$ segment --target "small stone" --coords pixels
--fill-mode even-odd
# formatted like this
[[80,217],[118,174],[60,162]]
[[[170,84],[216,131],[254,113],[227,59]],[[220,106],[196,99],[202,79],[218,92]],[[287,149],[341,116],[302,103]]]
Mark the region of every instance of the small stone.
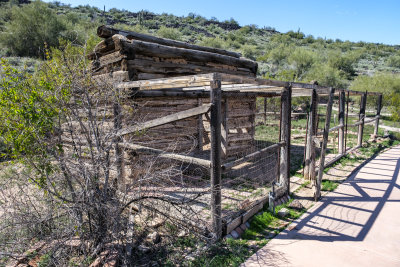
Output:
[[139,245],[138,248],[139,251],[143,253],[147,253],[150,252],[150,248],[146,246],[142,245]]
[[250,228],[250,224],[251,223],[247,222],[245,224],[247,228]]
[[234,239],[238,239],[240,236],[234,229],[230,234]]
[[225,239],[233,238],[234,237],[230,234],[226,235]]
[[164,220],[160,218],[157,218],[155,219],[149,223],[149,226],[153,228],[157,228],[164,224],[165,220]]
[[186,231],[184,230],[183,230],[179,232],[177,236],[177,237],[181,237],[179,238],[184,237],[188,235]]
[[290,208],[292,208],[298,210],[302,210],[304,207],[299,200],[296,199],[292,201],[288,206]]
[[235,229],[235,230],[238,234],[240,237],[242,235],[243,231],[240,227],[240,226],[236,228]]
[[159,243],[161,241],[161,237],[159,233],[155,231],[155,232],[152,233],[147,236],[147,240],[155,244]]
[[278,216],[283,218],[287,216],[289,214],[289,210],[285,208],[282,208],[277,214]]

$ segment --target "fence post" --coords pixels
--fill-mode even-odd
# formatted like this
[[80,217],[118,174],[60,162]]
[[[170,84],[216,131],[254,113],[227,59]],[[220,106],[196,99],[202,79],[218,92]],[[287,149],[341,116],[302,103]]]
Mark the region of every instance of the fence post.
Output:
[[[376,116],[380,116],[382,105],[382,95],[381,93],[378,97],[377,104],[377,111]],[[381,119],[377,118],[375,122],[374,129],[374,139],[376,139],[378,135],[379,121]]]
[[343,127],[339,129],[338,141],[339,147],[339,154],[342,155],[344,154],[346,149],[344,144],[345,142],[344,138],[345,132],[345,127],[344,129],[345,123],[345,91],[341,91],[339,95],[339,125],[341,125]]
[[[118,144],[120,141],[121,143],[121,137],[115,137],[114,140],[115,152],[116,162],[117,176],[114,182],[114,184],[119,190],[124,191],[125,191],[125,171],[124,152]],[[115,132],[116,132],[122,128],[122,114],[121,107],[119,103],[114,103],[113,107],[114,117],[114,128]]]
[[280,140],[285,142],[285,146],[280,148],[280,182],[284,189],[286,194],[290,194],[290,145],[291,123],[291,100],[292,86],[290,85],[285,87],[282,91],[281,100],[281,125]]
[[317,94],[315,89],[313,88],[311,98],[311,105],[309,115],[308,125],[307,129],[306,152],[304,171],[304,179],[315,179],[315,145],[314,138],[317,132],[317,115],[318,107]]
[[324,131],[323,134],[323,139],[320,156],[320,161],[318,175],[318,179],[315,179],[314,188],[315,186],[314,199],[316,201],[320,198],[321,194],[321,186],[324,167],[326,150],[327,146],[329,130],[330,126],[331,115],[332,111],[333,101],[335,89],[331,87],[329,97],[326,114]]
[[211,163],[211,208],[212,230],[215,236],[216,240],[220,239],[222,236],[222,229],[221,206],[221,81],[217,79],[216,75],[214,75],[213,79],[210,83],[211,91],[210,89],[211,113],[210,117],[211,137],[210,135],[211,149],[210,157]]
[[263,104],[264,111],[263,114],[264,121],[264,125],[266,125],[267,113],[267,99],[265,96],[263,100],[264,104],[263,102],[264,106]]
[[364,93],[361,98],[360,109],[359,117],[359,121],[361,121],[361,124],[359,125],[358,134],[358,141],[357,146],[360,147],[362,146],[363,134],[364,129],[365,113],[367,98],[367,93]]

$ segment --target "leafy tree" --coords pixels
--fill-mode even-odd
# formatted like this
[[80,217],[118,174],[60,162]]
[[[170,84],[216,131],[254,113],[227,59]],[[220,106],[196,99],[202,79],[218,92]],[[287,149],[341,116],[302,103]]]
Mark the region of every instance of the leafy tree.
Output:
[[44,3],[39,1],[35,1],[30,4],[19,7],[15,6],[12,9],[11,20],[5,23],[4,27],[5,31],[0,35],[0,42],[6,47],[15,55],[36,57],[43,56],[44,52],[44,48],[46,44],[51,47],[57,47],[59,43],[59,37],[61,37],[64,30],[66,30],[66,26],[57,14]]

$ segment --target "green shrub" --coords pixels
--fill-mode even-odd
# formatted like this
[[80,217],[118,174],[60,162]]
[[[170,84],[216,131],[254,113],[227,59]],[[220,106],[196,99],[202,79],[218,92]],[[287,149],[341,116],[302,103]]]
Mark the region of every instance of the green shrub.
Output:
[[60,16],[56,16],[58,15],[44,3],[39,1],[35,1],[30,4],[20,6],[13,6],[12,11],[11,20],[4,24],[4,31],[0,36],[0,42],[11,51],[14,55],[21,56],[31,56],[36,57],[43,56],[45,45],[52,47],[57,47],[59,43],[59,39],[62,35],[62,32],[66,30],[66,26],[63,22]]
[[164,26],[161,26],[159,30],[158,29],[157,34],[159,37],[166,38],[174,40],[180,40],[181,38],[181,33],[176,29],[172,28],[168,28]]

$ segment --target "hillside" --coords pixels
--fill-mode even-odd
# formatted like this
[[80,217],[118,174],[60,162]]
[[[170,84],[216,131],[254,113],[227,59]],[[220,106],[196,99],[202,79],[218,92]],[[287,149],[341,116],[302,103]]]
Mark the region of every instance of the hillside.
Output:
[[[156,14],[149,11],[132,12],[125,10],[112,9],[106,12],[95,7],[87,6],[72,7],[58,2],[48,4],[41,2],[17,5],[14,1],[1,3],[0,22],[1,31],[0,40],[2,44],[1,54],[8,57],[13,64],[22,66],[25,62],[29,69],[33,71],[34,63],[31,58],[43,57],[43,43],[57,47],[60,39],[65,39],[82,45],[88,39],[93,43],[99,41],[95,35],[95,29],[102,24],[110,25],[116,28],[127,29],[202,45],[226,49],[239,52],[245,57],[258,61],[259,65],[258,75],[274,79],[294,81],[306,81],[316,80],[321,84],[329,86],[344,87],[351,85],[352,81],[361,75],[371,75],[382,72],[395,73],[400,73],[400,47],[381,44],[325,39],[305,34],[299,31],[290,31],[286,33],[281,33],[270,27],[261,28],[255,25],[240,25],[233,19],[226,21],[219,21],[215,18],[209,19],[193,13],[180,17],[169,14]],[[40,19],[51,22],[53,26],[46,25],[47,33],[40,32],[44,27],[32,27],[27,25],[36,25]],[[33,42],[20,42],[19,32]],[[31,14],[30,19],[20,14]],[[15,58],[16,56],[29,58]]]

